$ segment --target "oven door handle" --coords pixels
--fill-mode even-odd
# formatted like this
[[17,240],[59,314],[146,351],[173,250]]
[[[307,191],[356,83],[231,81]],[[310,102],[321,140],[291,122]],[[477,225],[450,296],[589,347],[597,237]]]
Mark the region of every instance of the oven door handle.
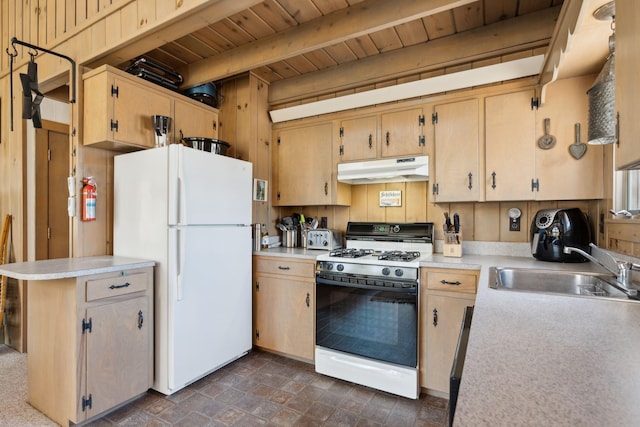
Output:
[[408,288],[388,287],[360,284],[343,282],[339,282],[332,280],[327,279],[320,277],[316,277],[316,284],[318,284],[348,288],[356,288],[363,289],[380,291],[401,293],[408,294],[417,294],[417,284],[412,283],[412,286]]

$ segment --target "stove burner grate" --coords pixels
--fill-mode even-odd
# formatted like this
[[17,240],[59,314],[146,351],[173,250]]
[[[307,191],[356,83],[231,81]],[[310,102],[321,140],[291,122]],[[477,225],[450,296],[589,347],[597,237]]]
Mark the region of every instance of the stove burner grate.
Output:
[[330,257],[353,258],[357,258],[370,255],[375,251],[372,249],[361,249],[347,248],[343,248],[339,249],[332,250],[329,254]]
[[408,262],[420,257],[420,252],[416,251],[386,251],[379,255],[378,258],[379,260],[400,261],[404,261]]

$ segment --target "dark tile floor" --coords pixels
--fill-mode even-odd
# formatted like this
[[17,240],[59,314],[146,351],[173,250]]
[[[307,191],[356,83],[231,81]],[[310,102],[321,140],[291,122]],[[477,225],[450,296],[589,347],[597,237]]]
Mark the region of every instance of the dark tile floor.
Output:
[[315,373],[312,365],[253,349],[248,355],[217,371],[169,397],[153,391],[88,425],[97,426],[306,426],[447,426],[448,400],[422,394],[419,400],[407,399]]

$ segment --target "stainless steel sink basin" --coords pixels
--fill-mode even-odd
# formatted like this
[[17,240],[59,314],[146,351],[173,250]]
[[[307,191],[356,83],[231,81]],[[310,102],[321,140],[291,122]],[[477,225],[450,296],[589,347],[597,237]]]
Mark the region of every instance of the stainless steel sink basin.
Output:
[[513,290],[520,291],[593,297],[612,299],[629,299],[628,294],[622,288],[614,285],[615,279],[596,274],[578,272],[517,268],[490,267],[489,287],[496,289]]

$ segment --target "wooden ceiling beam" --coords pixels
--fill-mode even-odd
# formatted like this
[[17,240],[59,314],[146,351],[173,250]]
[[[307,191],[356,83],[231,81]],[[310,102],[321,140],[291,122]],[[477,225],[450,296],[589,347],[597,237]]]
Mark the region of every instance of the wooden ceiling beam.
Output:
[[187,87],[232,76],[262,66],[329,46],[370,33],[378,31],[471,3],[478,0],[432,0],[428,2],[421,0],[367,0],[273,35],[202,60],[193,63],[178,70],[185,79],[183,86]]
[[269,102],[272,106],[333,92],[346,90],[408,75],[436,70],[528,49],[548,45],[561,7],[554,7],[443,38],[366,58],[333,67],[271,83],[269,90]]

